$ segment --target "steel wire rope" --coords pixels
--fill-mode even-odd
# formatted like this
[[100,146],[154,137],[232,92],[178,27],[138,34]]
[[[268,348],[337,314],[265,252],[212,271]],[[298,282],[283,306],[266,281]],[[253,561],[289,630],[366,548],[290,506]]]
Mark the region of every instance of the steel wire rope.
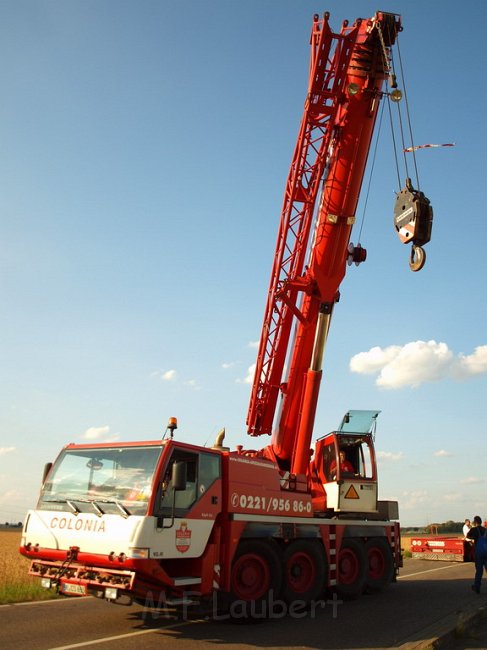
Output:
[[[389,75],[389,80],[392,87],[397,88],[395,64],[392,47],[389,51],[385,44],[380,24],[376,24],[381,44],[384,68]],[[403,86],[407,120],[411,144],[414,148],[414,140],[412,130],[407,93],[404,72],[399,43],[399,34],[396,41],[399,59],[399,64]],[[397,103],[398,119],[402,145],[405,171],[408,178],[410,177],[407,160],[402,113],[400,106],[400,98],[394,103]],[[393,137],[397,171],[399,177],[399,169],[397,161],[397,149],[395,141],[392,116],[390,113],[391,129]],[[412,151],[413,155],[413,161],[416,177],[416,182],[418,190],[420,189],[419,184],[419,176],[416,161],[415,151],[413,147]],[[389,102],[390,95],[388,93],[387,98]],[[399,187],[401,186],[400,177],[399,179]],[[390,110],[390,102],[389,104],[389,112]]]
[[374,171],[379,141],[381,130],[385,104],[382,104],[377,131],[375,138],[375,144],[373,152],[372,161],[369,174],[366,193],[363,206],[362,215],[358,237],[358,243],[360,243],[363,229],[365,222],[366,211],[369,197],[373,174]]
[[402,147],[402,152],[403,156],[406,175],[408,177],[410,177],[405,149],[406,147],[403,124],[402,113],[400,105],[400,102],[395,102],[397,106],[397,111],[399,127],[400,134]]
[[[393,55],[392,49],[388,50],[385,43],[380,23],[378,21],[375,26],[378,32],[379,38],[381,45],[384,70],[389,75],[389,83],[393,88],[397,88],[395,65]],[[398,189],[400,189],[401,185],[399,165],[397,151],[397,147],[395,135],[393,118],[390,103],[390,93],[385,93],[387,99],[394,155],[398,180]],[[399,108],[399,120],[401,127],[401,133],[403,141],[401,117]],[[404,158],[405,169],[408,176],[407,163],[407,159]]]
[[[383,55],[385,59],[390,60],[390,64],[388,69],[389,75],[389,81],[390,85],[393,89],[397,89],[397,79],[394,55],[392,48],[390,50],[390,58],[387,58],[387,52],[382,38],[381,40],[383,47]],[[390,113],[391,130],[394,146],[394,151],[396,162],[396,167],[398,178],[398,187],[400,190],[401,184],[399,166],[397,152],[397,146],[394,131],[393,121],[391,111],[391,94],[388,92],[387,97],[388,105]],[[398,118],[403,148],[404,163],[406,176],[409,177],[408,165],[404,150],[405,146],[402,125],[402,116],[400,110],[399,101],[398,104]],[[397,45],[399,41],[399,33],[396,39]]]
[[[400,47],[399,44],[399,37],[397,40],[397,48],[399,60],[399,65],[401,73],[401,77],[403,86],[405,103],[407,120],[408,124],[409,134],[411,142],[412,148],[413,161],[416,177],[417,189],[420,190],[420,184],[415,152],[414,145],[414,141],[411,122],[408,99],[408,94],[406,88],[406,83],[403,66]],[[406,156],[406,152],[402,151],[405,158],[406,169],[407,169]],[[401,135],[402,133],[402,122],[401,124]],[[407,147],[403,146],[403,150]],[[403,143],[404,145],[404,138]]]
[[399,165],[397,149],[393,120],[392,112],[390,104],[390,99],[387,93],[386,99],[388,107],[389,117],[390,122],[391,134],[393,146],[393,150],[396,168],[397,177],[398,181],[398,190],[400,190],[401,185]]

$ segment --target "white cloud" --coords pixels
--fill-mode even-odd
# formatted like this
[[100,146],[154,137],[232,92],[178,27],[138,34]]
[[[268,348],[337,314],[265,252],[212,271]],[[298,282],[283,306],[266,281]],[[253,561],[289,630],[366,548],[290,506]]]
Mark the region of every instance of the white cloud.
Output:
[[108,425],[100,427],[91,427],[87,429],[83,435],[83,438],[90,440],[95,440],[106,435],[109,431],[110,427]]
[[486,482],[486,480],[481,478],[475,477],[471,476],[473,477],[467,477],[467,478],[460,481],[461,484],[466,485],[474,485],[481,484]]
[[221,364],[222,369],[226,370],[231,368],[235,366],[235,362],[225,362]]
[[11,505],[13,501],[18,501],[26,496],[16,489],[10,489],[0,495],[0,504]]
[[248,347],[253,348],[258,348],[259,346],[259,341],[251,341],[248,343]]
[[423,383],[437,381],[450,377],[459,380],[487,372],[487,345],[477,347],[472,355],[462,355],[455,356],[445,343],[432,340],[428,341],[419,340],[400,346],[395,345],[382,348],[375,346],[368,351],[355,354],[350,361],[350,371],[360,374],[378,374],[376,385],[386,389],[396,389],[406,386],[416,387]]
[[487,345],[485,345],[476,347],[473,354],[466,356],[462,354],[458,357],[457,361],[452,371],[452,373],[455,378],[462,379],[472,376],[485,373],[487,372]]
[[0,447],[0,456],[8,454],[14,452],[16,449],[17,448],[12,446],[10,447]]
[[164,381],[173,381],[175,380],[177,375],[177,371],[175,369],[171,369],[166,371],[156,370],[151,373],[151,377],[155,377]]
[[437,457],[451,457],[452,455],[452,453],[447,451],[448,450],[441,449],[437,451],[432,454]]
[[400,508],[407,510],[415,509],[418,505],[423,503],[427,501],[428,495],[427,491],[405,491],[400,499]]
[[402,459],[403,457],[403,452],[397,452],[397,453],[381,451],[377,451],[377,459],[381,461],[390,462],[394,462]]
[[356,355],[350,360],[350,369],[354,372],[361,374],[371,374],[379,371],[393,361],[399,353],[401,349],[400,346],[390,346],[384,349],[377,346],[372,348],[367,352],[363,352]]
[[152,372],[150,376],[155,377],[165,382],[172,382],[180,386],[185,386],[190,388],[194,390],[202,390],[201,384],[195,379],[189,379],[181,378],[178,372],[174,369],[170,369],[165,371],[159,370]]
[[255,363],[248,367],[247,374],[244,379],[237,379],[237,383],[252,384],[254,379],[256,365]]
[[119,436],[116,434],[110,434],[110,427],[107,425],[99,427],[91,427],[86,430],[82,437],[87,440],[95,441],[113,442],[119,439]]
[[464,497],[458,493],[448,493],[443,495],[443,500],[447,502],[448,503],[453,503],[461,501],[463,501]]

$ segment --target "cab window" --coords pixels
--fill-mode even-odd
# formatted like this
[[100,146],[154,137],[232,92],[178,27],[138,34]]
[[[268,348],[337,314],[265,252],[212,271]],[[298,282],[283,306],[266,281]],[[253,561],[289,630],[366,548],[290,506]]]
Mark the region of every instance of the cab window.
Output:
[[[220,477],[220,458],[217,454],[188,452],[180,449],[175,449],[165,471],[162,482],[159,502],[161,514],[166,515],[172,514],[173,502],[176,516],[182,516],[201,498],[216,479]],[[186,466],[186,490],[174,491],[171,480],[172,474],[172,467],[175,462],[183,462]]]

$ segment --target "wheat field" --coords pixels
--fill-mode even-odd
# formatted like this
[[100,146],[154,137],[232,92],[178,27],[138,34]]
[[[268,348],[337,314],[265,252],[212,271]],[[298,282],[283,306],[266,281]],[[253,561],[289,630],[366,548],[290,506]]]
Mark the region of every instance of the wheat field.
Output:
[[29,576],[28,572],[30,560],[20,555],[19,548],[22,533],[18,530],[0,530],[0,604],[33,600],[38,600],[56,597],[56,594],[41,587],[38,579]]

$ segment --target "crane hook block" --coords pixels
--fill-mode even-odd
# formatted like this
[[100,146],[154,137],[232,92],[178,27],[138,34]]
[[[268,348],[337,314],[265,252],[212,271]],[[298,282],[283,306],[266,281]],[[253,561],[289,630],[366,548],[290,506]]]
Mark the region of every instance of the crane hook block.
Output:
[[394,211],[394,226],[401,243],[412,243],[413,251],[411,258],[410,266],[413,271],[418,271],[423,267],[425,258],[424,252],[421,247],[430,241],[432,228],[433,214],[433,210],[430,202],[423,193],[412,186],[411,180],[407,177],[405,187],[397,193]]

